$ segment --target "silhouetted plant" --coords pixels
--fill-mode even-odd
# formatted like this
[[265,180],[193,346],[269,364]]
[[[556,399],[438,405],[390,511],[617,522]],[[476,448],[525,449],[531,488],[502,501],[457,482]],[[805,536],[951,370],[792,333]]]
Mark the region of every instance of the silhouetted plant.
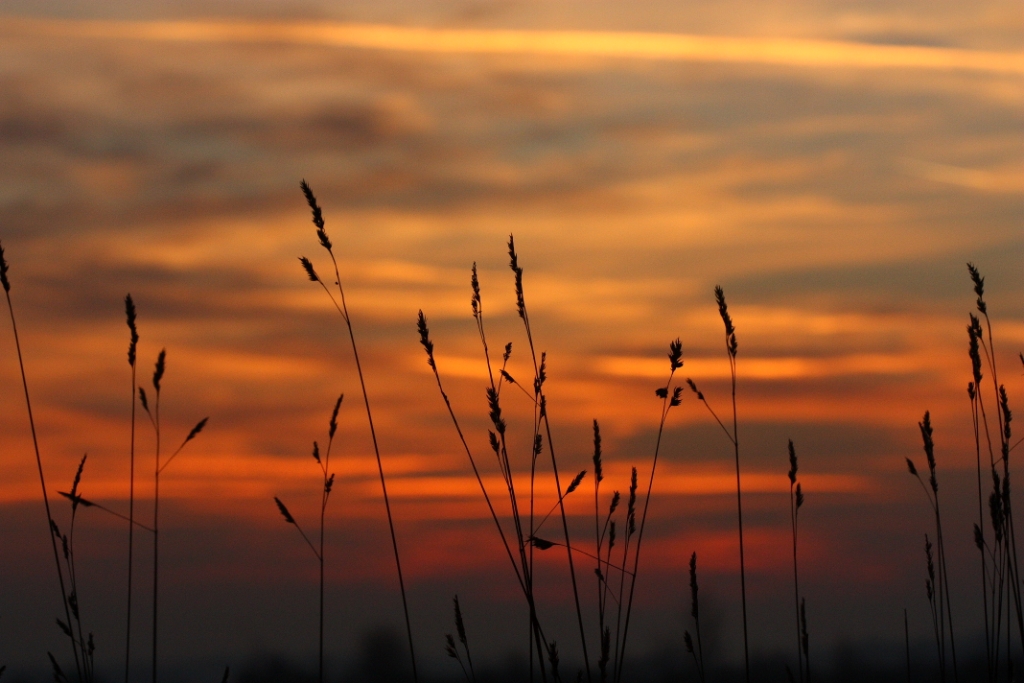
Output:
[[693,551],[689,564],[689,582],[691,594],[691,616],[694,622],[696,638],[696,647],[693,638],[688,630],[684,632],[684,641],[687,651],[693,658],[698,671],[700,682],[704,683],[706,679],[700,624],[698,592],[697,567],[697,554]]
[[744,538],[743,531],[742,494],[739,439],[738,441],[738,418],[736,398],[737,374],[737,354],[738,346],[735,327],[729,311],[722,286],[715,286],[716,303],[724,325],[725,345],[729,362],[731,386],[731,399],[733,423],[731,432],[718,416],[692,379],[685,380],[691,390],[704,405],[721,428],[732,445],[734,450],[736,480],[738,529],[740,568],[745,680],[750,683],[749,643],[746,595]]
[[[1021,647],[1024,648],[1024,608],[1022,604],[1021,583],[1016,545],[1010,481],[1009,454],[1019,444],[1012,444],[1011,413],[1005,387],[999,384],[992,326],[985,298],[985,279],[973,264],[967,263],[976,298],[976,309],[986,323],[983,329],[980,317],[970,314],[968,330],[972,376],[968,386],[975,440],[979,499],[979,521],[975,527],[975,542],[982,557],[983,593],[983,612],[985,617],[986,653],[990,680],[997,680],[1000,674],[1000,655],[1003,631],[1005,626],[1007,676],[1012,671],[1011,632],[1015,620]],[[981,467],[982,436],[989,457],[992,485],[988,506],[994,541],[990,546],[986,539],[982,498]],[[991,376],[996,418],[995,425],[990,425],[982,381],[986,369]],[[989,559],[993,565],[990,572],[986,566]]]
[[951,608],[949,597],[949,581],[942,528],[932,428],[930,418],[930,413],[926,411],[919,425],[929,470],[929,479],[927,487],[911,458],[906,458],[908,470],[919,482],[925,494],[934,516],[938,561],[937,573],[933,567],[932,546],[926,537],[926,550],[929,574],[928,593],[936,634],[940,676],[944,681],[947,673],[947,638],[953,671],[954,679],[958,681],[958,674]]
[[475,681],[476,679],[471,656],[468,645],[468,639],[461,609],[457,595],[453,598],[454,616],[454,621],[459,642],[461,643],[466,654],[466,659],[469,668],[467,672],[466,666],[462,661],[461,655],[456,645],[454,637],[450,633],[445,635],[446,643],[445,650],[448,656],[456,660],[462,670],[464,675],[468,681]]
[[158,659],[159,555],[159,493],[160,475],[182,450],[193,439],[203,430],[209,419],[208,417],[202,419],[190,431],[177,449],[163,461],[161,454],[161,423],[160,419],[161,385],[166,368],[166,348],[159,353],[154,369],[152,383],[155,394],[154,408],[150,410],[147,394],[143,388],[139,386],[139,398],[144,410],[149,418],[155,435],[154,486],[154,507],[152,532],[154,537],[152,607],[152,645],[151,676],[153,683],[157,682]]
[[136,406],[135,393],[137,362],[137,346],[139,339],[136,323],[136,308],[130,293],[125,296],[126,323],[130,332],[130,338],[127,357],[131,370],[130,400],[131,406],[129,489],[128,542],[128,567],[126,585],[125,669],[125,683],[129,681],[131,654],[132,581],[133,577],[134,520],[135,439],[136,417]]
[[[661,413],[652,462],[651,470],[639,527],[636,533],[637,539],[633,557],[633,566],[623,624],[621,644],[618,649],[619,654],[617,664],[616,681],[621,680],[633,602],[639,565],[641,545],[650,503],[665,425],[670,411],[681,404],[682,389],[681,385],[673,384],[677,370],[683,367],[681,339],[670,342],[667,356],[670,364],[669,374],[665,385],[655,390],[655,395],[662,400]],[[635,468],[634,470],[634,482],[631,482],[631,506],[635,504]],[[635,526],[635,508],[633,506],[630,527]]]
[[798,541],[798,515],[804,501],[804,497],[801,485],[797,480],[798,462],[793,442],[789,439],[788,446],[790,468],[788,475],[790,483],[790,510],[793,551],[795,616],[798,648],[798,677],[801,682],[809,679],[809,668],[805,666],[806,651],[804,645],[805,640],[803,636],[801,603],[802,599],[799,588],[798,557],[797,551]]
[[[60,592],[65,614],[65,623],[71,623],[71,610],[68,602],[65,582],[57,547],[57,533],[50,507],[29,391],[23,356],[10,292],[11,286],[9,279],[9,265],[5,257],[2,243],[0,243],[0,284],[4,289],[19,366],[25,402],[46,515],[48,530],[59,582]],[[78,646],[74,637],[68,632],[79,680],[82,680],[83,670]],[[50,658],[56,671],[60,669],[51,653]]]
[[321,456],[318,442],[313,442],[312,456],[319,468],[323,477],[322,482],[319,521],[319,550],[313,545],[278,497],[274,498],[278,508],[287,523],[293,524],[312,549],[319,562],[319,627],[318,650],[318,680],[323,683],[324,677],[324,610],[325,576],[325,514],[335,477],[334,473],[329,472],[329,463],[333,442],[337,429],[337,417],[344,397],[341,393],[335,404],[329,422],[329,439],[325,453]]
[[343,319],[347,328],[365,407],[381,485],[393,548],[402,601],[414,681],[418,681],[418,677],[412,631],[397,539],[377,437],[351,320],[348,310],[338,265],[333,250],[333,245],[326,232],[322,211],[309,185],[303,180],[300,185],[311,211],[319,243],[329,254],[335,274],[335,280],[340,300],[336,300],[328,287],[317,274],[310,260],[303,256],[300,261],[310,281],[320,284]]

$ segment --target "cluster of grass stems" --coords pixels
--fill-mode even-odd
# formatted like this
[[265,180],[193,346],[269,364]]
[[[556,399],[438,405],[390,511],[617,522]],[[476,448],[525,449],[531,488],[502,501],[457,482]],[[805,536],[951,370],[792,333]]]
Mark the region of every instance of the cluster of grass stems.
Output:
[[[57,492],[70,503],[68,533],[62,533],[50,504],[25,365],[11,294],[8,263],[0,244],[0,282],[4,290],[18,360],[24,398],[47,521],[48,534],[53,552],[64,618],[55,620],[60,631],[68,640],[74,665],[75,679],[81,683],[91,683],[96,680],[95,661],[96,645],[94,635],[84,627],[75,556],[75,529],[79,509],[96,509],[127,523],[128,555],[125,633],[125,682],[129,681],[131,669],[131,651],[134,542],[134,532],[137,527],[149,533],[153,540],[153,553],[151,678],[153,683],[158,683],[159,607],[159,482],[161,473],[204,428],[209,418],[203,418],[188,433],[177,449],[168,456],[161,456],[161,435],[160,412],[161,384],[166,368],[166,350],[161,350],[156,361],[152,382],[155,395],[152,411],[145,389],[136,385],[138,333],[135,304],[130,294],[125,297],[125,312],[130,338],[127,354],[132,385],[129,460],[128,515],[82,496],[80,489],[87,454],[81,458],[69,491]],[[153,519],[151,527],[135,519],[135,484],[136,388],[139,400],[153,427],[155,436]],[[47,652],[55,681],[71,681],[54,654]]]
[[[740,587],[745,681],[751,681],[737,384],[737,335],[722,287],[715,287],[715,299],[724,328],[724,344],[730,370],[731,419],[723,420],[691,377],[679,381],[684,349],[678,338],[668,344],[666,380],[653,391],[659,402],[658,425],[644,490],[639,487],[637,466],[632,466],[624,514],[620,490],[603,493],[604,456],[599,422],[593,420],[593,472],[578,471],[564,488],[549,414],[546,352],[538,351],[527,305],[523,272],[513,237],[509,235],[508,254],[518,317],[523,327],[530,378],[517,381],[508,370],[513,344],[507,341],[498,359],[491,354],[476,263],[470,273],[470,306],[486,370],[487,441],[502,483],[499,492],[486,487],[484,459],[473,449],[445,387],[425,313],[418,313],[417,330],[439,393],[481,493],[526,606],[530,680],[561,681],[559,646],[543,626],[551,616],[537,600],[535,554],[562,547],[572,591],[583,666],[576,679],[618,683],[623,679],[643,542],[663,438],[671,411],[682,404],[685,384],[722,431],[734,454]],[[151,680],[157,683],[159,632],[159,497],[161,473],[206,426],[208,417],[199,421],[169,457],[161,452],[161,389],[166,367],[166,350],[159,351],[152,376],[152,397],[137,383],[138,334],[135,305],[130,294],[125,299],[131,390],[127,515],[81,495],[81,483],[87,456],[82,456],[69,491],[59,493],[70,505],[68,533],[62,533],[51,509],[3,249],[0,245],[0,277],[6,297],[64,616],[55,620],[70,646],[76,681],[90,683],[95,680],[95,640],[84,624],[75,559],[75,529],[79,509],[95,509],[127,522],[127,556],[124,681],[129,683],[132,663],[132,602],[136,529],[148,533],[153,541]],[[968,385],[977,465],[978,519],[973,529],[980,560],[987,681],[1012,680],[1014,642],[1024,651],[1024,609],[1011,498],[1009,456],[1014,447],[1007,391],[998,379],[992,327],[984,297],[984,277],[969,263],[979,316],[970,313],[968,332],[971,379]],[[920,484],[933,519],[933,535],[925,534],[926,588],[940,681],[959,680],[946,542],[943,532],[931,413],[926,412],[919,426],[928,468],[926,479],[909,456],[906,467]],[[329,256],[334,273],[333,286],[324,281],[306,256],[299,259],[309,280],[320,285],[344,323],[357,374],[377,465],[402,603],[413,679],[418,680],[414,642],[396,531],[367,388],[339,270],[320,206],[305,180],[300,185],[310,209],[318,240]],[[319,535],[314,543],[279,497],[273,499],[285,522],[295,527],[319,563],[319,624],[318,681],[324,682],[325,520],[335,477],[329,466],[344,393],[332,407],[325,450],[314,440],[312,455],[321,473]],[[793,440],[788,441],[789,514],[792,539],[796,672],[786,666],[790,681],[811,682],[806,604],[800,590],[798,554],[799,515],[805,499]],[[154,433],[153,516],[151,526],[135,519],[136,399],[149,420]],[[571,538],[565,503],[590,473],[593,482],[594,518],[593,553]],[[692,632],[687,629],[682,640],[700,682],[708,680],[698,598],[697,553],[689,561]],[[471,683],[477,680],[459,598],[453,600],[456,635],[446,634],[444,650]],[[513,448],[504,409],[508,400],[526,401],[532,413],[526,450]],[[592,563],[596,592],[596,623],[588,624],[583,614],[576,559]],[[553,486],[557,501],[548,511],[536,508],[540,490]],[[48,653],[56,681],[71,681],[54,654]],[[908,681],[910,677],[909,624],[904,610]],[[543,529],[554,515],[558,530]]]

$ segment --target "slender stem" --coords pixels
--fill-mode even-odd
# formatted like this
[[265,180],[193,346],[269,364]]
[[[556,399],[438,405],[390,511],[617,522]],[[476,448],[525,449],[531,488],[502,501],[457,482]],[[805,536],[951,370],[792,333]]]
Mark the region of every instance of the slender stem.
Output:
[[325,580],[324,557],[324,538],[325,514],[328,495],[326,489],[327,478],[325,474],[324,481],[324,492],[322,495],[322,500],[320,520],[320,549],[318,558],[319,562],[319,643],[318,666],[318,675],[319,683],[323,683],[324,666],[323,665],[324,643],[324,596]]
[[736,400],[736,360],[730,351],[730,361],[732,396],[733,422],[733,442],[735,455],[739,540],[742,608],[744,641],[745,675],[746,682],[750,683],[750,675],[747,608],[746,599],[745,566],[743,532],[740,462],[740,455],[738,437],[738,420]]
[[156,437],[156,448],[154,486],[154,521],[153,525],[154,545],[152,612],[152,651],[151,674],[152,683],[157,683],[158,639],[158,569],[159,547],[158,543],[159,537],[159,487],[161,467],[160,458],[161,435],[160,428],[160,392],[157,388],[153,421]]
[[[71,619],[70,609],[54,531],[55,526],[50,508],[34,419],[30,398],[20,341],[9,290],[5,285],[5,292],[15,343],[29,423],[47,520],[48,533],[50,537],[53,554],[58,574],[59,585],[67,623],[70,629]],[[78,649],[73,636],[70,638],[78,676],[81,681],[83,673]]]
[[791,481],[790,490],[790,507],[793,547],[794,585],[798,650],[798,675],[801,682],[804,680],[804,672],[802,652],[802,642],[800,628],[799,593],[798,574],[797,539],[797,511],[794,488],[794,483]]
[[981,451],[980,445],[979,422],[976,394],[971,399],[972,423],[976,448],[977,482],[979,516],[978,521],[978,530],[981,542],[979,549],[981,562],[982,584],[983,612],[985,628],[986,661],[988,676],[991,683],[993,677],[989,617],[988,583],[985,550],[985,535],[984,530],[985,526],[982,484],[982,475],[980,455]]
[[336,281],[341,302],[341,311],[347,327],[370,429],[387,516],[401,594],[414,681],[418,681],[417,666],[406,592],[404,582],[396,533],[386,485],[386,481],[366,387],[353,329],[346,302],[337,262],[332,250],[328,249],[336,275]]
[[904,613],[905,641],[906,665],[907,683],[911,683],[911,669],[910,656],[909,633],[908,617],[906,607]]
[[[535,444],[541,419],[544,423],[552,465],[567,550],[567,555],[584,661],[588,681],[592,681],[592,676],[579,596],[578,586],[576,578],[567,521],[560,482],[557,462],[547,410],[546,397],[543,391],[543,380],[540,366],[538,366],[535,348],[525,300],[521,298],[523,302],[520,311],[527,337],[535,372],[535,383],[539,413],[538,419],[535,423]],[[530,513],[531,535],[533,534],[534,483],[537,449],[533,448],[531,472]],[[531,543],[530,549],[531,575],[532,565],[533,547]],[[520,269],[516,275],[522,274]]]
[[136,363],[132,361],[131,370],[131,422],[130,455],[129,504],[128,527],[129,525],[128,542],[127,602],[126,615],[125,644],[125,683],[129,682],[131,656],[131,626],[132,604],[133,551],[134,535],[134,484],[135,462],[136,394]]
[[676,369],[674,365],[665,386],[665,393],[649,482],[638,532],[633,567],[623,628],[621,648],[619,656],[616,681],[621,680],[633,600],[634,596],[640,556],[641,545],[647,517],[661,444],[667,417],[672,405],[670,398],[672,394],[672,383]]

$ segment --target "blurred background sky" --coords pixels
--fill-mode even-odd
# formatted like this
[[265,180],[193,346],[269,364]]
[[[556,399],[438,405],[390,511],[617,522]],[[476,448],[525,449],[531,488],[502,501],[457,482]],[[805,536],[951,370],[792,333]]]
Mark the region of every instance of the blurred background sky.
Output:
[[[685,368],[720,412],[728,411],[728,370],[712,288],[723,285],[738,329],[740,414],[753,649],[761,657],[790,653],[787,438],[797,443],[804,489],[802,568],[814,654],[824,662],[856,653],[883,660],[901,647],[905,606],[915,644],[929,642],[922,543],[929,512],[903,461],[921,454],[917,421],[931,409],[948,518],[958,635],[980,644],[971,491],[974,480],[965,327],[974,299],[964,263],[974,261],[986,276],[1003,379],[1015,409],[1024,388],[1018,351],[1024,350],[1022,98],[1024,16],[1017,1],[783,2],[432,1],[428,2],[52,2],[5,0],[0,9],[0,222],[50,489],[67,491],[80,455],[88,451],[82,494],[125,510],[130,384],[122,299],[130,291],[139,308],[141,384],[166,346],[163,416],[171,442],[207,414],[211,423],[163,478],[164,662],[168,672],[213,676],[217,666],[274,654],[313,666],[316,643],[316,561],[272,504],[276,494],[312,529],[319,493],[310,442],[325,439],[332,401],[345,392],[334,462],[339,482],[328,513],[328,642],[332,667],[352,659],[364,640],[400,627],[401,611],[373,456],[342,322],[295,259],[306,254],[326,270],[298,184],[305,177],[323,205],[356,328],[391,488],[420,654],[428,670],[452,674],[441,647],[457,591],[482,660],[522,657],[527,612],[417,342],[416,310],[428,315],[448,389],[479,453],[486,453],[485,369],[469,308],[469,267],[478,263],[492,349],[512,340],[511,375],[529,375],[504,244],[515,233],[537,345],[548,352],[550,411],[565,473],[590,467],[590,421],[599,419],[605,441],[606,490],[627,490],[630,465],[649,473],[669,340],[682,338]],[[683,655],[682,630],[689,627],[686,561],[699,553],[712,657],[730,663],[741,653],[731,448],[689,393],[671,417],[652,503],[632,652]],[[66,648],[52,622],[59,607],[11,333],[0,332],[0,659],[25,672]],[[82,607],[104,667],[115,667],[123,654],[125,529],[86,509],[78,525]],[[577,659],[562,555],[544,559],[539,590],[567,661]],[[529,404],[507,404],[514,437],[529,442]],[[136,660],[146,662],[146,592],[139,589]],[[588,530],[588,496],[569,503],[575,529]],[[140,471],[150,471],[153,440],[140,422]],[[150,516],[151,480],[140,475],[140,510]],[[148,572],[143,539],[138,576]]]

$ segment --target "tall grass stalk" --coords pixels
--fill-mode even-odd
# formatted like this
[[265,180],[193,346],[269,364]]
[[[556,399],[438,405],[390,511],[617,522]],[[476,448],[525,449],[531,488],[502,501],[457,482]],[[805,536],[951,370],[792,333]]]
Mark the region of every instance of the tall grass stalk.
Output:
[[[519,264],[513,236],[509,235],[508,245],[509,265],[514,275],[514,283],[517,302],[517,311],[524,327],[534,369],[534,391],[536,403],[539,408],[538,422],[543,421],[551,462],[566,548],[584,662],[588,681],[592,680],[591,669],[575,571],[572,549],[560,480],[558,464],[551,429],[544,386],[546,379],[545,365],[546,353],[541,353],[539,364],[531,328],[529,314],[526,304],[523,283],[523,269]],[[536,459],[540,452],[540,443],[539,432],[535,430],[535,445],[531,470],[530,515],[530,536],[534,536],[533,519],[534,495],[534,480],[536,468]],[[558,660],[549,653],[549,661],[553,663]],[[532,566],[532,544],[531,546],[531,568]]]
[[136,308],[130,293],[125,298],[126,322],[130,332],[130,339],[127,356],[131,371],[130,399],[131,405],[130,442],[129,459],[129,504],[128,527],[128,566],[126,586],[125,667],[125,683],[129,682],[131,655],[131,629],[134,529],[135,524],[134,515],[135,439],[136,417],[136,408],[135,389],[137,373],[137,346],[139,339],[136,323]]
[[749,646],[746,595],[744,538],[743,533],[742,494],[739,442],[738,437],[738,418],[736,396],[737,374],[737,348],[736,330],[730,314],[722,287],[716,285],[715,290],[716,303],[724,326],[726,351],[729,362],[731,385],[732,427],[731,431],[714,410],[702,392],[689,377],[686,381],[692,391],[703,404],[720,427],[733,447],[734,451],[736,479],[738,531],[739,549],[745,674],[746,683],[750,683]]
[[805,655],[804,651],[801,624],[801,611],[800,606],[801,600],[798,575],[798,515],[804,501],[804,497],[801,485],[797,480],[798,462],[793,442],[789,439],[788,446],[790,468],[788,474],[790,485],[790,507],[794,577],[794,591],[798,662],[798,677],[801,683],[809,678],[809,674],[805,673],[804,659]]
[[673,385],[676,371],[683,366],[681,340],[678,338],[669,345],[668,359],[670,363],[670,370],[666,384],[655,391],[656,396],[662,399],[661,413],[650,474],[633,557],[633,566],[624,619],[621,644],[619,650],[618,667],[615,680],[620,682],[625,658],[626,647],[639,564],[641,547],[656,471],[665,426],[670,411],[681,404],[682,385]]
[[730,316],[722,287],[716,285],[715,292],[716,300],[725,329],[725,342],[730,368],[732,409],[733,417],[732,442],[734,447],[736,476],[741,589],[744,645],[745,681],[749,683],[750,678],[748,624],[746,594],[742,504],[742,494],[740,460],[740,451],[738,437],[738,422],[736,398],[737,362],[737,342],[733,322]]
[[706,678],[703,653],[699,614],[698,586],[697,575],[697,554],[693,551],[689,565],[689,582],[691,593],[691,616],[694,621],[696,640],[696,647],[694,644],[694,640],[689,631],[684,631],[684,641],[687,651],[693,658],[696,665],[701,683],[705,683]]
[[967,391],[971,406],[972,425],[976,454],[976,464],[978,503],[978,521],[974,526],[976,547],[979,551],[981,564],[982,596],[985,640],[986,667],[989,683],[994,683],[996,672],[995,662],[993,658],[992,627],[990,620],[990,612],[995,606],[990,604],[988,571],[986,554],[987,546],[985,531],[984,503],[981,460],[980,404],[981,398],[978,392],[981,386],[982,372],[979,344],[982,336],[979,320],[971,313],[971,324],[967,326],[969,342],[969,355],[972,365],[972,379],[968,384]]
[[[440,393],[472,468],[486,503],[529,609],[530,679],[534,676],[534,654],[536,654],[542,679],[547,681],[547,672],[544,654],[546,643],[538,616],[533,590],[532,566],[529,557],[528,547],[531,543],[524,531],[505,436],[507,426],[502,415],[500,400],[502,379],[510,383],[515,382],[505,369],[512,350],[512,343],[506,344],[497,380],[492,364],[484,323],[483,306],[476,266],[474,262],[471,277],[472,296],[471,301],[472,313],[483,350],[489,382],[486,392],[492,430],[488,431],[489,443],[498,465],[508,498],[514,532],[515,554],[480,473],[479,467],[465,436],[450,400],[443,386],[434,353],[434,346],[424,314],[420,310],[417,322],[420,341],[427,355],[427,362],[433,373]],[[538,440],[535,435],[532,445],[532,458],[536,458]]]
[[952,613],[949,594],[949,579],[942,526],[936,463],[934,452],[933,430],[930,419],[930,413],[926,411],[919,427],[929,469],[929,481],[927,487],[912,460],[907,458],[908,471],[920,482],[934,516],[938,565],[936,575],[932,577],[930,544],[925,544],[928,550],[929,572],[929,579],[934,591],[934,616],[937,626],[937,642],[941,679],[945,680],[947,673],[946,643],[948,638],[950,660],[952,664],[954,681],[959,681]]
[[[628,562],[630,543],[636,532],[636,507],[638,483],[638,475],[636,467],[632,467],[628,494],[625,524],[626,528],[622,556],[622,564],[624,568]],[[620,573],[620,580],[616,599],[617,605],[615,641],[613,668],[613,680],[618,681],[620,667],[619,664],[622,652],[622,624],[625,589],[625,571]]]
[[324,677],[324,613],[325,573],[325,514],[335,477],[329,470],[329,461],[334,438],[337,430],[337,417],[344,397],[342,393],[335,403],[329,423],[329,438],[326,452],[322,457],[318,443],[313,441],[312,456],[323,475],[319,516],[319,549],[314,546],[290,513],[284,503],[279,498],[274,497],[275,503],[287,523],[294,525],[313,551],[319,563],[319,603],[318,660],[318,680],[323,683]]
[[[61,535],[55,528],[55,533],[60,536],[64,559],[70,586],[68,601],[74,621],[66,624],[58,620],[58,626],[70,637],[77,639],[78,647],[82,657],[83,683],[92,683],[95,674],[94,661],[95,648],[93,635],[90,631],[87,640],[82,621],[80,598],[77,581],[77,568],[75,556],[75,533],[77,513],[81,500],[77,494],[87,456],[83,455],[76,471],[70,493],[63,495],[70,500],[71,509],[69,531],[68,535]],[[74,634],[77,627],[77,635]]]
[[[63,572],[57,547],[56,528],[51,511],[45,480],[27,380],[22,350],[10,293],[9,266],[4,254],[2,243],[0,243],[0,282],[4,290],[15,343],[28,418],[42,494],[53,555],[57,571],[61,596],[67,624],[71,622],[71,612],[68,600]],[[69,636],[79,680],[82,679],[83,671],[78,647],[73,636]],[[51,660],[56,664],[51,654]]]
[[[1012,418],[1005,387],[999,383],[992,325],[984,295],[985,279],[973,264],[967,263],[968,271],[975,289],[977,310],[985,320],[984,333],[979,319],[972,314],[969,332],[971,340],[972,368],[975,381],[973,402],[980,417],[980,431],[984,434],[992,470],[993,490],[990,496],[990,515],[996,540],[992,550],[993,570],[992,581],[995,588],[988,593],[992,604],[991,629],[993,679],[998,676],[998,655],[1003,605],[1005,600],[1006,606],[1007,670],[1012,670],[1012,656],[1010,651],[1011,623],[1014,617],[1022,649],[1024,649],[1024,614],[1011,493],[1009,455],[1014,447],[1011,443],[1012,431],[1010,425]],[[996,407],[996,439],[992,436],[981,385],[982,354],[992,379],[992,385]],[[994,444],[997,439],[999,444],[999,457],[997,461]],[[997,468],[997,462],[1002,463],[1002,477]]]
[[163,461],[161,455],[161,429],[160,414],[161,384],[166,368],[166,349],[162,349],[155,363],[152,384],[155,391],[154,409],[150,410],[147,394],[143,388],[139,386],[139,399],[153,427],[155,436],[154,485],[153,539],[153,563],[151,677],[153,683],[157,683],[158,665],[158,648],[159,566],[159,493],[160,475],[184,448],[191,441],[203,430],[208,421],[208,417],[202,419],[191,430],[177,449]]
[[468,671],[463,661],[454,637],[450,633],[445,636],[446,641],[445,650],[447,655],[457,661],[468,683],[475,683],[476,678],[468,643],[468,638],[457,594],[453,599],[454,615],[454,620],[459,641],[462,645],[465,652],[468,665]]
[[414,681],[418,681],[416,659],[407,599],[397,539],[378,442],[351,319],[348,310],[339,271],[332,244],[325,230],[322,211],[309,185],[303,180],[300,185],[312,213],[312,219],[315,226],[319,243],[329,254],[336,277],[335,282],[339,293],[340,305],[327,286],[316,273],[311,262],[305,256],[299,259],[311,281],[319,283],[331,300],[346,324],[363,397],[383,495],[395,560],[402,601]]

